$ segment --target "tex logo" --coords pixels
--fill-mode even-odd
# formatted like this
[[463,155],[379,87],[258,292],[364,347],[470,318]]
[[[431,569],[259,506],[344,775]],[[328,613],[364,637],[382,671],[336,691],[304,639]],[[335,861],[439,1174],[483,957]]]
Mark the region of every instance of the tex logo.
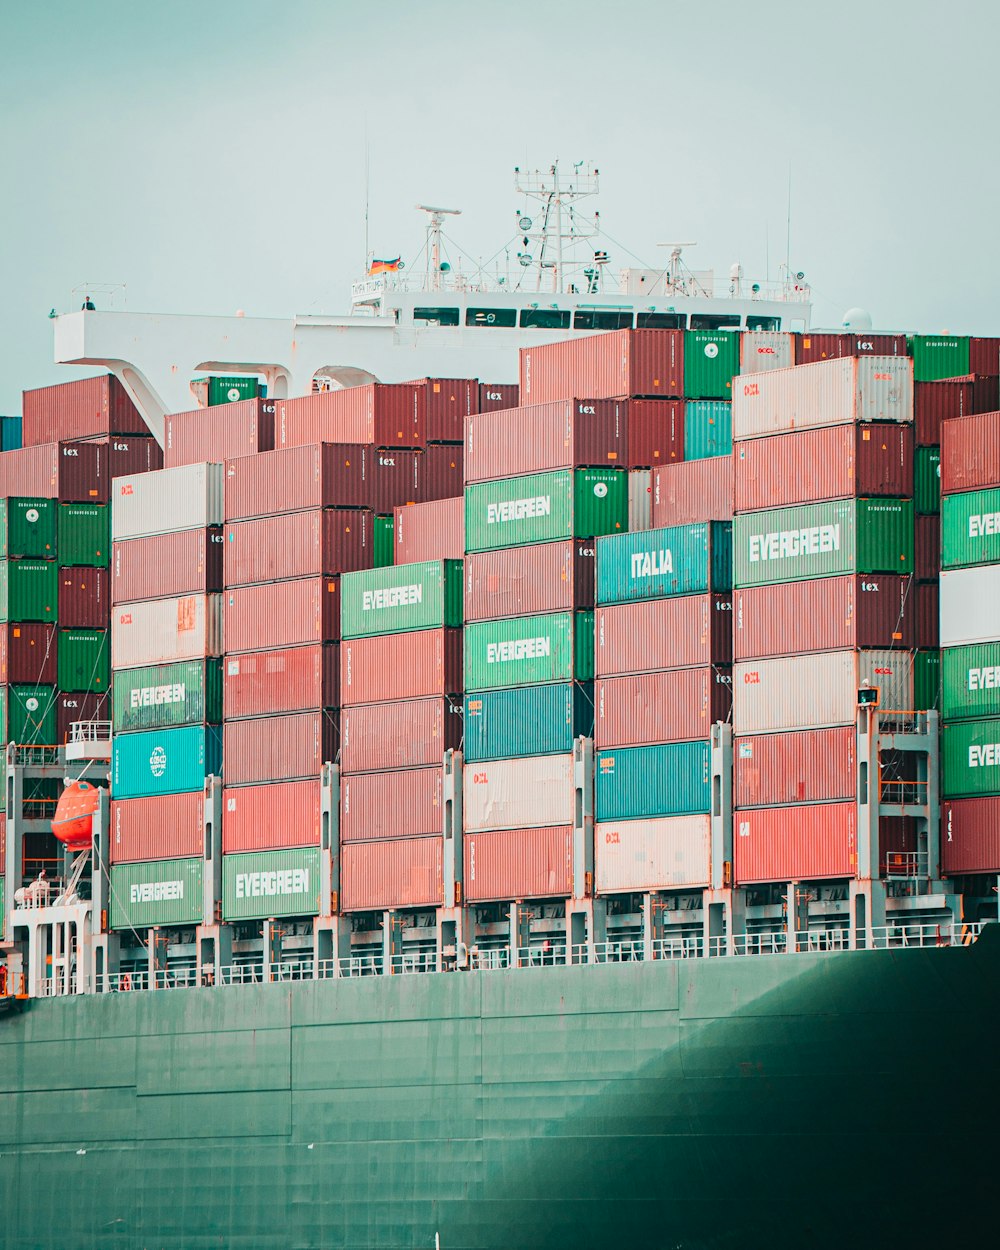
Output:
[[149,764],[152,775],[157,778],[161,778],[165,774],[167,763],[167,759],[165,751],[161,746],[156,746],[150,754]]

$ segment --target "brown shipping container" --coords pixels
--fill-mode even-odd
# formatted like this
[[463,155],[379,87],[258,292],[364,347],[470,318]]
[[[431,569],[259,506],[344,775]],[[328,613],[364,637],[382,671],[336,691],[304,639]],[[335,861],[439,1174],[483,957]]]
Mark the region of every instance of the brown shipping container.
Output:
[[914,425],[915,443],[919,446],[939,446],[941,441],[941,425],[944,420],[973,413],[973,380],[971,376],[932,381],[914,381]]
[[339,647],[335,644],[315,644],[284,649],[245,653],[225,658],[223,677],[223,714],[226,719],[270,715],[298,711],[316,711],[336,707],[339,699]]
[[733,744],[734,767],[734,801],[737,808],[767,807],[799,803],[815,803],[853,800],[857,786],[856,727],[851,726],[816,730],[737,737]]
[[965,416],[943,422],[940,463],[941,490],[944,494],[977,490],[1000,484],[1000,411]]
[[467,418],[465,424],[465,478],[469,483],[576,467],[625,467],[628,462],[628,402],[619,400],[570,398],[497,412],[481,413]]
[[0,813],[0,862],[6,863],[6,813]]
[[731,719],[732,697],[731,671],[727,668],[698,667],[677,669],[640,675],[598,679],[595,685],[595,747],[602,749],[705,739],[710,737],[712,724],[718,721],[727,722]]
[[57,744],[63,744],[70,739],[70,726],[77,722],[111,719],[111,707],[108,692],[98,693],[57,693],[56,698],[57,730]]
[[199,462],[216,462],[272,450],[274,446],[275,403],[271,400],[253,398],[165,416],[164,467],[169,468]]
[[568,540],[470,554],[465,557],[465,582],[464,613],[466,622],[525,616],[575,609],[588,609],[594,607],[595,549],[593,540]]
[[396,447],[419,448],[426,440],[426,394],[423,387],[404,384],[371,384],[297,398],[276,401],[275,447],[286,447],[327,441],[373,444],[377,447]]
[[23,395],[23,446],[30,446],[61,440],[71,440],[96,436],[139,433],[148,434],[148,428],[118,379],[113,374],[106,375],[25,391]]
[[679,400],[633,399],[628,402],[628,452],[627,465],[631,468],[649,468],[682,461],[684,456],[684,402]]
[[339,578],[314,577],[279,583],[271,583],[234,589],[223,593],[223,639],[226,654],[340,640],[340,607]]
[[314,510],[226,524],[224,534],[224,581],[226,588],[319,575],[328,576],[373,567],[372,512],[362,509]]
[[914,645],[919,649],[936,650],[940,646],[939,603],[939,583],[935,581],[914,584],[913,591],[915,599],[915,633]]
[[461,748],[463,733],[463,713],[461,700],[448,698],[422,698],[347,707],[341,713],[340,763],[343,773],[353,773],[440,765],[447,750]]
[[373,507],[372,463],[375,451],[363,444],[327,443],[306,445],[227,460],[225,467],[225,516],[227,521],[267,516],[319,507]]
[[425,397],[425,440],[429,442],[461,442],[463,438],[464,422],[467,415],[479,412],[479,379],[424,378],[414,380],[408,384],[423,389]]
[[881,574],[834,576],[733,591],[734,659],[738,661],[851,648],[913,648],[917,644],[915,622],[917,614],[913,582],[910,576]]
[[394,511],[394,563],[399,564],[464,558],[465,550],[464,525],[464,498],[459,495],[451,498],[398,507]]
[[635,397],[683,398],[684,331],[675,330],[636,330],[626,329],[520,349],[520,395],[522,404],[533,404],[568,398],[576,393],[598,398]]
[[463,496],[464,486],[464,450],[462,442],[443,444],[430,444],[420,453],[416,453],[416,490],[412,498],[397,499],[383,510],[386,514],[392,512],[395,507],[411,502],[424,503]]
[[465,897],[468,902],[520,900],[550,897],[566,897],[572,894],[572,831],[570,827],[547,827],[465,835],[463,861]]
[[395,449],[385,449],[371,451],[371,484],[370,505],[377,515],[393,514],[395,507],[422,501],[419,480],[419,472],[422,465],[422,454],[418,451]]
[[111,600],[110,593],[110,573],[106,567],[60,567],[59,574],[58,603],[58,623],[62,628],[107,629],[110,625]]
[[344,913],[373,910],[443,905],[443,840],[440,836],[411,839],[395,839],[379,842],[346,844],[341,851],[341,876],[340,909]]
[[992,337],[971,337],[970,342],[969,369],[971,373],[993,377],[1000,376],[1000,338]]
[[768,882],[781,882],[847,878],[855,876],[857,865],[857,810],[854,802],[761,808],[739,812],[735,815],[734,876],[738,885]]
[[913,497],[913,430],[909,425],[878,423],[826,427],[739,441],[734,450],[735,510],[741,512],[850,497]]
[[5,452],[0,457],[0,496],[33,496],[58,499],[62,502],[107,502],[110,482],[106,444],[101,442],[79,443],[60,442],[35,445]]
[[991,796],[948,800],[941,802],[941,873],[946,876],[983,873],[1000,874],[1000,797]]
[[519,387],[516,383],[510,384],[480,383],[478,411],[484,412],[510,408],[515,408],[519,406]]
[[204,529],[194,529],[113,542],[111,573],[112,582],[111,595],[113,604],[221,591],[223,587],[223,530],[219,525]]
[[915,558],[914,565],[916,578],[921,581],[929,581],[939,578],[941,567],[940,555],[941,551],[941,519],[939,515],[918,515],[914,517],[915,525]]
[[342,843],[374,840],[397,837],[416,837],[443,833],[444,804],[443,795],[443,769],[439,766],[341,776],[340,836]]
[[376,636],[343,643],[341,650],[341,706],[457,694],[463,690],[462,629],[436,629],[402,634]]
[[595,618],[596,675],[602,677],[635,674],[687,667],[731,664],[733,658],[732,597],[728,594],[703,594],[644,601],[597,608]]
[[668,526],[695,524],[713,520],[732,520],[734,509],[734,492],[733,459],[730,455],[661,466],[653,470],[652,527],[657,528]]
[[100,445],[106,450],[108,465],[108,479],[160,470],[164,467],[163,452],[154,438],[133,435],[125,438],[105,439],[100,440]]
[[271,783],[257,786],[227,787],[223,790],[222,853],[227,853],[320,845],[321,830],[320,783],[316,780]]
[[335,719],[327,712],[306,712],[268,717],[226,721],[223,728],[223,775],[227,786],[311,778],[319,778],[323,763],[336,760],[337,726]]
[[972,400],[971,413],[977,413],[997,411],[1000,406],[1000,377],[972,374]]
[[112,801],[110,813],[109,863],[117,863],[200,857],[204,854],[204,796],[201,790],[171,795]]
[[0,627],[0,685],[12,684],[55,684],[57,679],[57,636],[55,623],[2,623]]
[[820,334],[806,332],[796,336],[794,356],[795,364],[806,364],[828,359],[862,355],[907,356],[907,341],[905,335],[836,333]]

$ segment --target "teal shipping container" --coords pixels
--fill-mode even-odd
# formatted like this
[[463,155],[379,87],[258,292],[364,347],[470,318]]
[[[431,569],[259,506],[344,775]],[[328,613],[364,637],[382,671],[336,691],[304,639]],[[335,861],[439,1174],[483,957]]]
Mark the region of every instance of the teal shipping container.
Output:
[[710,812],[710,743],[706,740],[627,748],[598,752],[596,764],[596,821],[624,820]]
[[683,460],[695,460],[730,455],[732,451],[732,406],[730,402],[719,400],[687,401],[685,406]]
[[464,664],[464,685],[467,692],[537,684],[592,680],[594,675],[594,612],[583,611],[474,623],[465,627],[463,648]]
[[464,740],[465,760],[471,763],[536,755],[565,754],[572,751],[575,738],[581,736],[592,737],[594,722],[593,686],[591,682],[544,684],[466,694],[464,711]]
[[732,523],[719,521],[693,525],[669,527],[604,537],[597,539],[596,596],[598,606],[673,596],[728,591],[732,586]]
[[150,667],[115,670],[112,676],[112,716],[114,732],[157,729],[204,723],[215,724],[222,722],[222,661],[218,659],[185,661]]
[[222,757],[222,727],[198,725],[114,735],[112,750],[112,795],[117,799],[159,796],[201,790],[208,775],[221,775]]

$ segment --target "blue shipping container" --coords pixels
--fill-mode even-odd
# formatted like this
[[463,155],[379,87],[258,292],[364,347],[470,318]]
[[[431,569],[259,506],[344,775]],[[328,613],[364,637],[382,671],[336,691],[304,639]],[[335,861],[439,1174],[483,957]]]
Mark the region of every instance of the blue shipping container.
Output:
[[217,726],[194,725],[175,728],[114,735],[112,749],[112,796],[117,799],[157,796],[202,790],[206,776],[221,774],[222,758],[222,729]]
[[500,759],[572,752],[575,737],[592,736],[594,724],[593,683],[536,685],[466,694],[464,713],[464,736],[465,758],[467,762],[481,762]]
[[599,605],[710,592],[723,592],[732,589],[732,523],[715,522],[634,532],[598,538],[596,562],[596,597]]
[[732,406],[730,402],[719,400],[691,400],[685,406],[684,443],[684,460],[692,460],[723,456],[732,454]]
[[4,451],[20,449],[22,445],[22,418],[18,416],[5,416],[0,419],[0,450]]
[[710,744],[706,740],[603,751],[598,753],[596,764],[596,817],[597,821],[634,819],[710,812]]

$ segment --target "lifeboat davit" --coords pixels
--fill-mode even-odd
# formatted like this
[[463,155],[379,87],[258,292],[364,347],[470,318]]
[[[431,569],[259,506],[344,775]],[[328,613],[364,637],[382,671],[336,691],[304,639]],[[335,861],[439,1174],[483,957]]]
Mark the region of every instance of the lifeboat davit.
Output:
[[99,805],[100,789],[87,781],[76,781],[68,783],[59,799],[52,823],[52,830],[55,837],[71,851],[77,852],[91,849],[92,839],[92,817]]

